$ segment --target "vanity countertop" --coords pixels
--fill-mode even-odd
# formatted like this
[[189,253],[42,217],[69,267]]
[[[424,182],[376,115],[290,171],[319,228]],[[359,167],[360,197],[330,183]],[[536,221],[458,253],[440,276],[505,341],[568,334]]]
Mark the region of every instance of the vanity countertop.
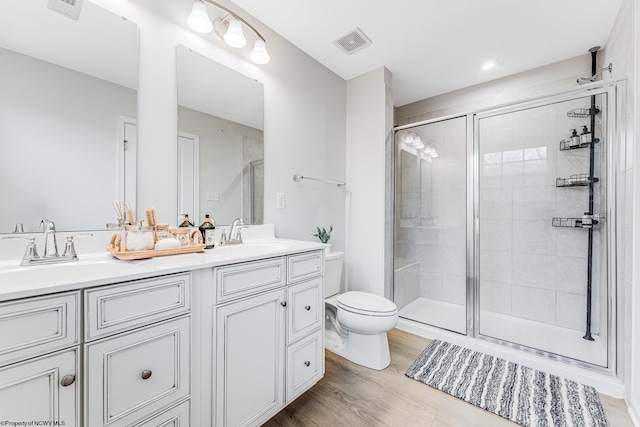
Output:
[[131,261],[118,260],[107,252],[79,255],[79,261],[67,263],[35,266],[19,266],[16,261],[0,263],[0,301],[79,289],[161,275],[194,270],[287,255],[294,253],[323,249],[325,245],[313,242],[281,239],[253,239],[241,244],[224,246],[208,249],[198,253],[164,256],[147,259]]

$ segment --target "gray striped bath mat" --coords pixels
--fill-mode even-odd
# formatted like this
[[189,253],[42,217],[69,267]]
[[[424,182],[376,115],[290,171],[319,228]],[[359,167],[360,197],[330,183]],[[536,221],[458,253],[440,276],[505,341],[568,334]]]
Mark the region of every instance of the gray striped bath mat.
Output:
[[439,340],[433,340],[408,370],[405,375],[521,425],[534,427],[543,426],[608,426],[598,394],[594,388],[523,366]]

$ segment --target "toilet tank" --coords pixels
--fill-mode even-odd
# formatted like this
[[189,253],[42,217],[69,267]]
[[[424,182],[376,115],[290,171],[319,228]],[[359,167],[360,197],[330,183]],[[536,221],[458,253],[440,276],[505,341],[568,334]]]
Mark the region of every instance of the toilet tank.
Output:
[[327,254],[325,252],[324,279],[324,288],[325,298],[339,293],[341,284],[342,273],[344,258],[344,252],[337,251]]

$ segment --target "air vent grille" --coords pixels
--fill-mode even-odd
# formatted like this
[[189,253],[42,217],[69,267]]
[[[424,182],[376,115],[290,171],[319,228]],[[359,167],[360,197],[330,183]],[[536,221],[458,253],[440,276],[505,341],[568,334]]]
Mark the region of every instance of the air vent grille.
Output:
[[356,29],[343,36],[335,41],[334,42],[337,46],[341,48],[344,52],[348,54],[352,54],[368,46],[372,43],[371,41],[364,33],[360,28],[356,28]]

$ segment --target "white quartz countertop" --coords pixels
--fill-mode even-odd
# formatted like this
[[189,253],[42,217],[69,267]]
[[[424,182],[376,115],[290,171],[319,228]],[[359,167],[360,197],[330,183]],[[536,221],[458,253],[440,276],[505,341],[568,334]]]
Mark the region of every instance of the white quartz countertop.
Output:
[[0,301],[79,289],[161,275],[196,270],[206,268],[286,255],[296,253],[322,249],[326,246],[320,243],[274,238],[276,239],[253,239],[241,244],[222,246],[195,253],[154,257],[149,259],[128,261],[115,259],[108,251],[89,254],[79,254],[79,261],[57,264],[30,266],[19,266],[19,262],[13,261],[0,263]]

